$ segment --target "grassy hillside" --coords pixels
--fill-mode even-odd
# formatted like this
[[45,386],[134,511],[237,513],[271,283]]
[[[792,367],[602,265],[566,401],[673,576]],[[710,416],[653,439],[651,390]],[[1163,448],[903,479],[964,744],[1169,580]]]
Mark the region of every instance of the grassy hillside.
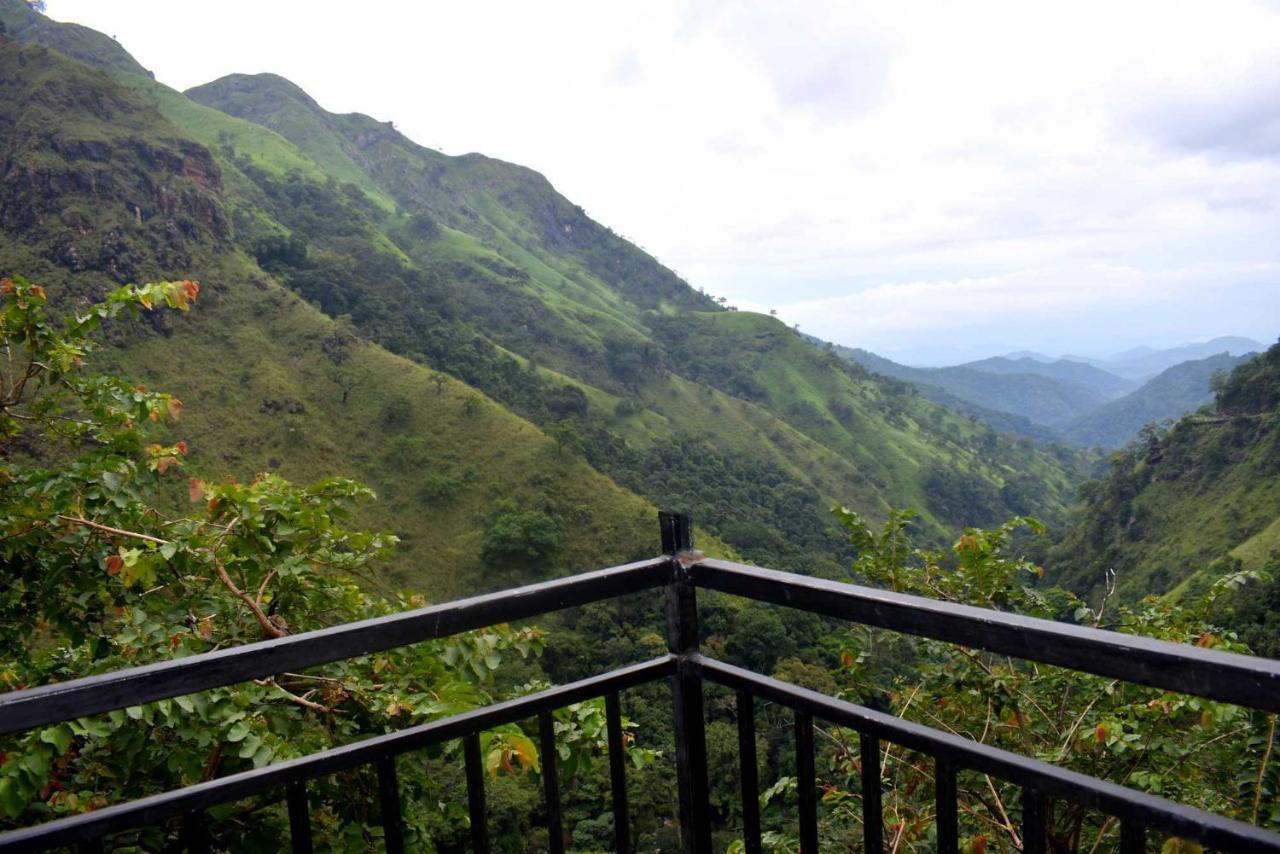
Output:
[[[123,279],[195,273],[232,257],[250,288],[283,286],[304,299],[308,310],[420,367],[465,382],[544,434],[541,447],[555,449],[545,472],[592,471],[656,504],[689,508],[704,528],[755,560],[836,574],[848,553],[847,541],[827,515],[831,503],[845,503],[875,517],[891,505],[917,507],[927,536],[940,540],[960,525],[985,523],[1017,511],[1062,518],[1076,461],[1032,450],[830,356],[771,318],[724,311],[644,253],[589,217],[529,169],[475,155],[452,158],[414,144],[388,125],[358,114],[334,116],[280,77],[234,75],[182,96],[137,71],[105,63],[117,85],[98,72],[65,62],[50,74],[77,80],[64,89],[106,92],[144,122],[103,155],[114,165],[161,140],[176,151],[164,182],[184,203],[101,204],[124,194],[146,200],[160,182],[139,162],[127,187],[96,191],[79,150],[40,147],[79,124],[86,105],[50,103],[49,120],[22,156],[71,176],[44,191],[22,239],[5,248],[35,276],[65,271]],[[408,435],[372,424],[362,441],[397,477],[436,458],[398,456],[387,448],[418,440],[426,422],[413,419]],[[334,402],[260,390],[266,411],[301,405],[324,415]],[[479,498],[465,507],[457,538],[473,547],[488,518]],[[373,393],[375,409],[393,404],[383,393],[397,384],[383,380],[356,387],[348,404]],[[84,183],[94,210],[84,221],[62,222],[55,212],[85,204],[77,194]],[[337,370],[321,361],[301,387],[320,393],[315,377]],[[120,235],[120,251],[99,252],[103,232]],[[442,462],[480,483],[458,455]],[[390,499],[408,502],[409,486],[382,489]],[[294,449],[285,442],[273,456],[284,469]],[[610,498],[595,513],[602,520],[623,500]],[[226,394],[227,405],[254,407],[253,400]],[[552,511],[568,525],[574,514],[557,504]],[[18,199],[32,181],[10,187]],[[240,324],[238,312],[217,321]]]
[[1280,344],[1260,356],[1241,364],[1217,393],[1211,410],[1182,418],[1164,436],[1153,432],[1113,456],[1111,470],[1102,480],[1081,487],[1083,503],[1073,528],[1051,556],[1049,581],[1097,594],[1109,569],[1116,571],[1118,592],[1131,598],[1199,585],[1236,559],[1245,569],[1259,569],[1274,559],[1280,546],[1280,380]]
[[361,341],[274,280],[234,246],[218,164],[209,153],[127,88],[46,48],[0,43],[0,106],[8,171],[0,227],[0,268],[38,276],[61,305],[97,296],[115,282],[177,275],[197,277],[204,285],[198,308],[190,316],[112,329],[112,339],[123,346],[106,353],[106,366],[153,386],[173,390],[187,402],[179,434],[192,446],[191,465],[203,473],[244,478],[272,469],[301,482],[333,474],[347,474],[373,486],[382,498],[363,512],[367,524],[397,531],[406,540],[390,570],[396,581],[441,597],[512,583],[480,561],[487,522],[508,503],[545,512],[560,526],[562,545],[534,574],[550,574],[627,559],[656,550],[654,509],[558,446],[535,427],[462,383]]
[[[707,469],[722,473],[729,458],[755,468],[766,482],[781,476],[812,490],[810,512],[821,518],[826,504],[844,501],[876,514],[889,504],[917,505],[931,531],[1004,514],[1010,479],[1040,479],[1035,508],[1051,516],[1061,509],[1067,479],[1059,462],[1049,458],[1003,459],[995,442],[972,425],[919,399],[904,401],[888,386],[821,353],[774,319],[722,311],[644,253],[596,223],[530,170],[475,155],[453,158],[416,145],[388,126],[361,115],[329,115],[294,85],[271,75],[234,75],[190,91],[190,97],[279,132],[319,161],[359,167],[367,177],[356,184],[394,196],[403,213],[371,225],[386,235],[433,281],[459,285],[448,291],[460,317],[494,343],[548,371],[534,376],[571,378],[588,404],[572,414],[542,402],[557,391],[504,387],[473,372],[466,377],[546,426],[573,420],[589,460],[650,497],[691,494],[679,476],[654,477],[654,453],[659,443],[677,441],[718,462]],[[971,501],[941,500],[924,484],[960,481],[962,470],[978,482]],[[742,518],[719,501],[694,500],[694,508],[716,529]],[[460,371],[445,355],[406,339],[391,345],[446,370]],[[827,533],[804,544],[809,553],[838,547],[838,537],[822,519],[807,524]],[[775,543],[787,525],[762,512],[751,523]],[[346,295],[319,295],[328,312],[357,311]],[[746,502],[777,509],[777,502],[759,494]],[[314,241],[314,233],[296,223],[292,233]],[[365,328],[382,328],[384,320],[366,316]],[[705,418],[711,404],[721,408],[721,417]],[[775,550],[756,554],[762,560],[780,556]],[[707,347],[688,346],[694,337],[708,341]],[[685,390],[701,387],[700,397],[688,398]]]
[[1114,448],[1133,440],[1145,425],[1169,422],[1212,401],[1211,383],[1215,374],[1231,370],[1245,358],[1222,353],[1205,359],[1184,362],[1165,370],[1128,395],[1108,402],[1061,428],[1063,436],[1078,444]]

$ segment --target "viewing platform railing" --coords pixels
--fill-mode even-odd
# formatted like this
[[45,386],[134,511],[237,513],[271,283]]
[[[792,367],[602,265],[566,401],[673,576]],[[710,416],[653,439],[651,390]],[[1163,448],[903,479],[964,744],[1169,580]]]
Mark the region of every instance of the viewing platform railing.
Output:
[[573,683],[290,760],[2,834],[0,852],[41,851],[74,844],[87,853],[110,850],[110,835],[180,818],[182,845],[191,853],[209,850],[205,811],[220,804],[276,790],[286,799],[293,852],[312,851],[307,781],[367,764],[376,768],[386,851],[404,851],[396,757],[431,745],[460,738],[465,760],[473,850],[489,851],[480,732],[500,725],[538,718],[550,851],[564,852],[552,710],[599,696],[605,697],[616,851],[631,851],[619,692],[664,678],[671,682],[680,827],[684,852],[712,851],[703,702],[704,680],[736,690],[742,791],[743,837],[748,854],[761,851],[754,701],[761,698],[794,709],[800,845],[803,853],[818,851],[817,793],[813,737],[815,718],[859,733],[865,850],[883,851],[881,742],[896,744],[932,757],[936,773],[936,839],[939,852],[957,852],[959,844],[956,774],[963,770],[983,773],[1021,786],[1023,851],[1045,852],[1050,801],[1070,801],[1120,819],[1120,851],[1145,852],[1147,830],[1170,834],[1222,851],[1280,851],[1279,834],[808,690],[704,656],[698,650],[696,590],[702,588],[868,625],[1269,712],[1280,712],[1280,661],[1232,654],[709,559],[693,560],[690,521],[683,514],[661,513],[662,557],[351,624],[0,695],[0,735],[288,672],[656,588],[665,589],[668,655]]

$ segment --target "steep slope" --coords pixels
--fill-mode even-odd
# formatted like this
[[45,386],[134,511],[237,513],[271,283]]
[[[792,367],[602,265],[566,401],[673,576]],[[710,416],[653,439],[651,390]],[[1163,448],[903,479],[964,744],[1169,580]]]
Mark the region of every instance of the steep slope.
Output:
[[1098,592],[1108,570],[1115,570],[1119,594],[1132,598],[1202,583],[1213,565],[1238,559],[1245,568],[1256,569],[1275,559],[1280,541],[1280,344],[1241,364],[1218,391],[1210,412],[1183,417],[1164,436],[1154,436],[1113,456],[1111,471],[1102,480],[1081,486],[1082,505],[1066,538],[1053,550],[1047,565],[1049,582],[1066,585],[1083,592]]
[[1165,370],[1128,395],[1109,402],[1060,428],[1063,436],[1078,444],[1115,448],[1133,439],[1145,424],[1157,424],[1178,418],[1212,401],[1211,382],[1218,371],[1229,372],[1246,357],[1224,353],[1204,359],[1184,362]]
[[[1101,405],[1107,399],[1101,392],[1080,383],[1030,372],[1022,373],[995,372],[967,366],[956,366],[940,368],[918,368],[906,366],[861,349],[837,347],[836,351],[845,358],[855,362],[876,373],[923,386],[934,386],[959,399],[986,409],[1009,413],[1026,419],[1041,426],[1056,427]],[[988,365],[996,360],[987,360]]]
[[[111,71],[131,91],[131,108],[159,124],[139,137],[176,139],[218,172],[218,235],[188,242],[187,255],[165,259],[171,229],[144,207],[99,206],[87,222],[70,229],[52,218],[62,187],[39,220],[49,242],[72,241],[81,257],[99,237],[96,216],[114,218],[134,264],[110,275],[127,278],[202,270],[212,261],[234,256],[251,287],[282,284],[339,323],[325,339],[357,333],[415,363],[463,380],[544,431],[545,474],[516,470],[560,497],[551,504],[516,487],[511,498],[544,507],[568,524],[584,512],[563,506],[577,481],[607,484],[582,461],[654,503],[688,507],[711,534],[719,534],[753,560],[836,573],[848,542],[832,524],[826,509],[837,501],[877,516],[890,504],[917,506],[927,533],[940,539],[956,526],[1029,510],[1053,520],[1063,514],[1073,474],[1071,459],[1038,454],[822,353],[773,319],[722,311],[653,259],[593,221],[531,170],[474,155],[452,158],[419,146],[365,115],[330,115],[281,77],[236,75],[192,93],[225,112],[183,97],[133,70]],[[461,455],[440,460],[413,450],[430,442],[420,434],[395,435],[406,405],[381,394],[396,384],[385,378],[354,384],[351,402],[368,393],[391,420],[370,426],[366,442],[379,450],[391,477],[412,478],[406,468],[442,464],[446,484],[478,482]],[[22,247],[8,246],[41,276],[70,263],[53,249]],[[325,383],[298,386],[341,397],[353,376],[344,366],[321,363]],[[458,523],[471,545],[496,510],[478,498]],[[263,393],[263,415],[301,405],[310,419],[312,406],[299,396]],[[416,499],[431,519],[440,481],[435,471]],[[744,371],[718,371],[722,364],[757,364],[771,380],[740,382]],[[605,498],[585,518],[602,520],[630,498]],[[706,349],[681,339],[680,324],[715,343]],[[73,127],[83,106],[71,105],[58,121]],[[272,458],[284,469],[292,447],[286,442]],[[245,352],[238,377],[256,362]],[[550,482],[571,476],[560,492]],[[624,510],[618,525],[638,514]]]
[[971,362],[958,366],[988,373],[1003,374],[1032,374],[1066,382],[1092,389],[1107,399],[1119,397],[1135,388],[1134,382],[1086,363],[1064,359],[1045,361],[1029,357],[1014,358],[1004,357],[994,357]]
[[[274,75],[233,75],[187,93],[194,99],[282,134],[302,150],[348,175],[352,164],[367,176],[357,184],[393,196],[405,213],[374,223],[432,281],[458,285],[448,291],[459,317],[533,369],[525,374],[547,384],[570,380],[586,400],[573,412],[544,402],[562,391],[490,385],[479,375],[466,376],[543,424],[571,423],[592,462],[646,495],[692,495],[682,474],[657,468],[654,454],[673,441],[694,450],[687,468],[714,470],[723,480],[729,458],[753,469],[755,482],[789,480],[811,492],[806,511],[743,484],[742,502],[770,512],[731,511],[724,500],[693,500],[714,530],[738,529],[743,549],[762,538],[777,546],[753,554],[760,559],[798,559],[839,548],[839,538],[822,518],[825,504],[838,501],[877,512],[888,503],[919,506],[931,530],[1007,511],[1000,498],[938,515],[925,499],[922,472],[943,472],[940,480],[959,481],[962,469],[981,481],[980,495],[1000,496],[1011,470],[997,450],[957,452],[977,432],[970,423],[916,400],[897,406],[912,413],[897,423],[878,410],[887,398],[877,381],[825,358],[776,320],[721,311],[647,255],[596,223],[531,170],[474,155],[455,158],[424,148],[366,116],[328,114],[296,86]],[[857,448],[849,430],[831,428],[839,416],[814,417],[804,406],[806,394],[770,395],[744,366],[755,365],[755,342],[763,337],[796,344],[773,351],[773,364],[786,363],[790,379],[824,389],[823,405],[854,414]],[[1044,477],[1035,509],[1054,516],[1068,479],[1058,461],[1036,458],[1019,477]],[[359,313],[347,295],[306,291],[306,277],[282,268],[282,274],[331,313]],[[461,370],[446,356],[409,339],[392,345],[446,370]],[[292,227],[293,236],[316,242],[317,235],[282,210],[276,217]],[[685,347],[693,334],[717,339],[715,348]],[[388,319],[369,316],[364,328],[381,329]],[[714,402],[722,416],[707,419],[705,409]],[[799,550],[788,548],[802,528]],[[719,371],[727,361],[740,369]]]
[[191,465],[204,473],[242,477],[273,469],[300,481],[341,473],[371,484],[383,498],[364,510],[364,522],[399,532],[406,540],[389,570],[398,582],[444,597],[512,582],[483,565],[481,554],[486,524],[505,502],[545,512],[559,527],[562,543],[547,565],[529,568],[538,575],[624,560],[654,550],[653,508],[559,447],[535,427],[463,384],[366,343],[277,284],[236,247],[218,160],[139,96],[106,76],[43,47],[0,42],[0,138],[6,170],[0,182],[0,270],[25,272],[43,281],[60,305],[98,296],[116,282],[170,276],[197,277],[204,285],[198,307],[191,315],[114,328],[111,339],[125,346],[107,354],[106,366],[179,394],[187,403],[179,434],[191,444]]

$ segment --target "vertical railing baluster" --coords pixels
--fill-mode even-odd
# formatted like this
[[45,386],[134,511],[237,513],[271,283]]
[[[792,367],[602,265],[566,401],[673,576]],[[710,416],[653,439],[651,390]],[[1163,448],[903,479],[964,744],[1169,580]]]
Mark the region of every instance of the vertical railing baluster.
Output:
[[619,698],[617,692],[610,692],[606,697],[606,720],[608,739],[612,800],[612,807],[615,829],[615,850],[621,854],[630,854],[631,848],[625,766],[626,759],[624,746]]
[[878,739],[866,733],[860,733],[861,784],[863,803],[864,837],[864,850],[870,854],[879,854],[883,849],[883,817],[881,795],[880,749]]
[[800,854],[818,854],[818,835],[813,720],[809,714],[796,710],[794,719],[797,785],[799,806]]
[[472,845],[474,854],[488,854],[489,849],[487,827],[484,770],[480,749],[479,734],[474,733],[463,738],[464,748]]
[[1140,824],[1129,820],[1121,820],[1120,847],[1121,854],[1145,854],[1146,848],[1146,827]]
[[941,854],[956,854],[958,850],[958,815],[956,767],[950,760],[939,757],[935,759],[935,803],[937,850]]
[[559,794],[557,765],[558,757],[554,729],[554,719],[551,712],[544,712],[539,715],[541,765],[547,814],[548,848],[551,854],[565,854],[563,827]]
[[403,854],[404,849],[400,795],[395,756],[385,756],[376,761],[376,766],[385,851],[389,854]]
[[762,854],[759,807],[759,786],[754,704],[753,696],[748,691],[738,691],[736,696],[742,801],[743,831],[745,854]]
[[675,747],[682,847],[684,854],[708,854],[711,850],[711,841],[702,681],[683,657],[698,650],[698,627],[694,587],[681,560],[681,555],[692,551],[692,527],[687,514],[662,511],[659,515],[664,553],[670,556],[672,577],[666,592],[667,640],[669,651],[678,657],[676,674],[672,679]]
[[187,814],[183,817],[179,842],[183,849],[190,854],[205,854],[210,848],[204,812],[195,811]]
[[1024,786],[1022,790],[1022,818],[1023,850],[1024,854],[1046,854],[1047,821],[1047,801],[1043,794],[1032,787]]
[[310,822],[307,787],[305,781],[295,781],[287,785],[287,804],[292,850],[295,854],[311,854],[313,849]]

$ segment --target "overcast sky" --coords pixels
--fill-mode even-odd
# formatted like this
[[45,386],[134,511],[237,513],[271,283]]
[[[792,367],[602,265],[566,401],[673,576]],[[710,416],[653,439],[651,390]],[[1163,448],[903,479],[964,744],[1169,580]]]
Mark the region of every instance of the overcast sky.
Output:
[[389,119],[419,143],[454,154],[476,151],[533,167],[597,219],[637,242],[696,285],[745,309],[768,310],[818,336],[918,364],[951,362],[1019,349],[1096,354],[1238,333],[1272,343],[1280,323],[1280,4],[1225,2],[916,3],[582,2],[367,3],[269,0],[48,0],[48,14],[114,34],[161,81],[181,90],[232,72],[276,72],[298,83],[328,109]]

